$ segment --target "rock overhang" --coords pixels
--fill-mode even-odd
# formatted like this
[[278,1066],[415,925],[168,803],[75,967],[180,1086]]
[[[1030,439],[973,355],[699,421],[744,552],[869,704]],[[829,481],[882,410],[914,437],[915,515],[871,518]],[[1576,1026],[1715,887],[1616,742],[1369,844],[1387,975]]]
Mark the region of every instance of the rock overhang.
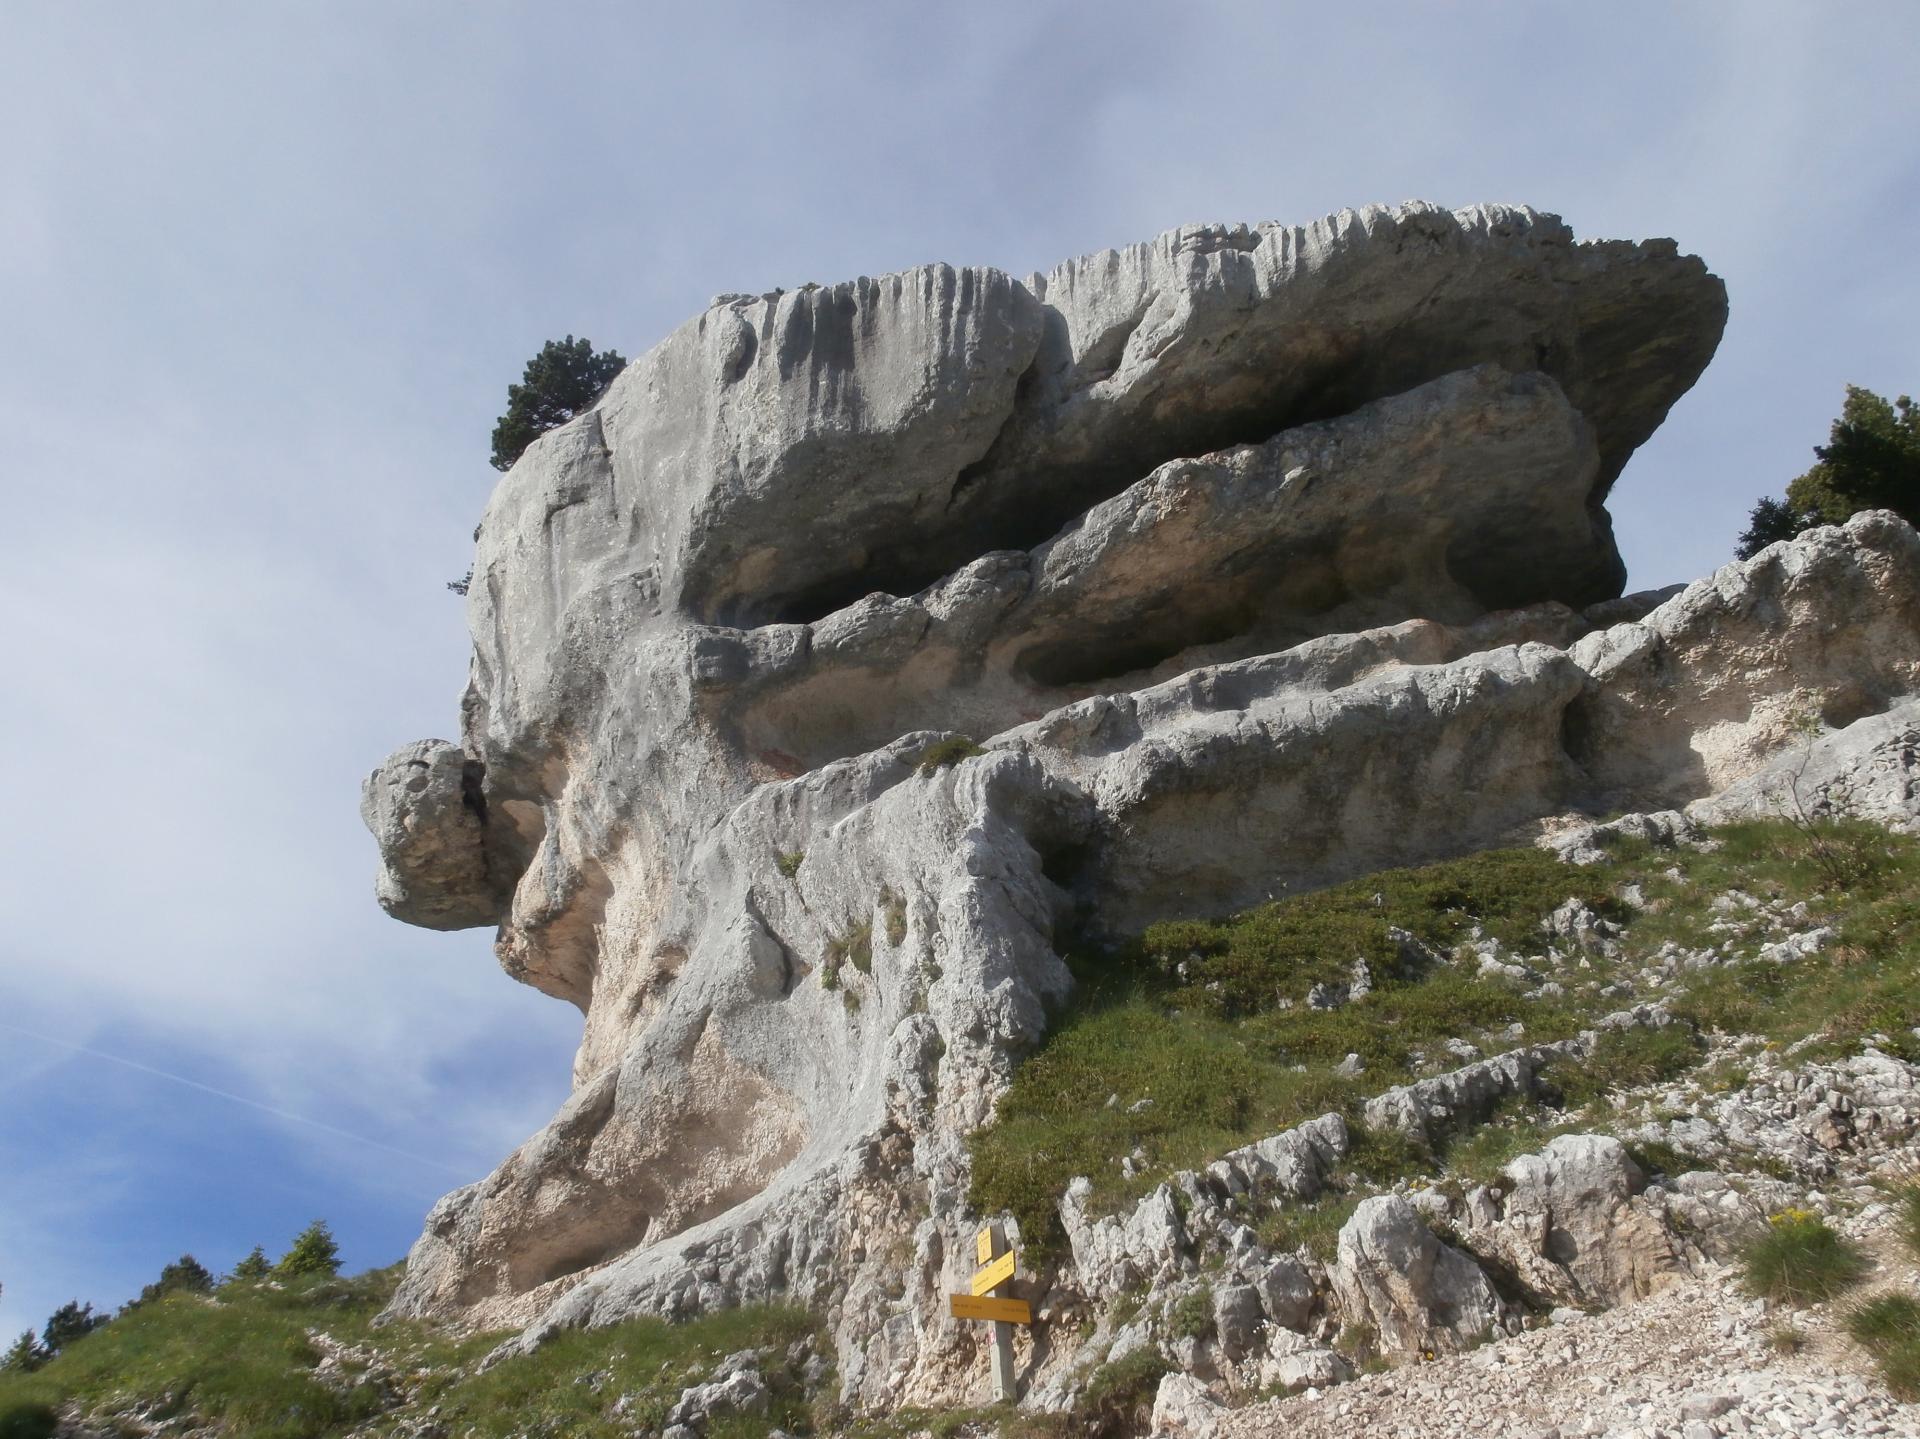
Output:
[[[1711,779],[1729,782],[1779,751],[1782,717],[1812,696],[1836,717],[1887,705],[1920,682],[1898,650],[1917,630],[1911,532],[1864,520],[1674,598],[1625,601],[1602,501],[1620,467],[1705,365],[1725,319],[1720,283],[1669,242],[1577,244],[1555,218],[1497,206],[1450,212],[1419,205],[1351,212],[1303,227],[1195,227],[1027,279],[938,265],[849,285],[722,301],[633,364],[596,410],[538,441],[498,488],[483,525],[470,608],[476,655],[461,741],[390,761],[369,812],[388,867],[381,898],[413,922],[499,924],[503,964],[586,1011],[577,1105],[490,1181],[449,1203],[417,1248],[399,1307],[502,1321],[592,1322],[787,1293],[829,1301],[845,1346],[865,1344],[870,1260],[840,1275],[828,1256],[844,1234],[912,1233],[926,1282],[947,1262],[924,1225],[965,1212],[966,1140],[1070,983],[1058,936],[1092,912],[1117,929],[1505,840],[1540,816],[1626,797],[1677,804],[1704,792],[1693,721],[1715,706],[1752,712],[1717,738]],[[1852,648],[1809,641],[1822,585],[1848,597]],[[1735,676],[1725,654],[1778,648],[1775,621],[1799,626],[1777,667]],[[1653,684],[1624,657],[1665,647],[1679,682]],[[688,1176],[685,1194],[640,1181],[639,1172]],[[941,1337],[901,1372],[935,1373]],[[408,790],[417,759],[443,782]]]

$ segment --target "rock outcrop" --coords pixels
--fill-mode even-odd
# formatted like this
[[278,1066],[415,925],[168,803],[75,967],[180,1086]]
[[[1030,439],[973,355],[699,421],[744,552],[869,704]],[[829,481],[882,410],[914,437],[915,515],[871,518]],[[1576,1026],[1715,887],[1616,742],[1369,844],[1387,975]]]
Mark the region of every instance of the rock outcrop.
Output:
[[[1920,619],[1920,539],[1885,515],[1810,534],[1674,595],[1617,599],[1624,578],[1602,502],[1623,466],[1708,362],[1726,316],[1721,283],[1669,241],[1577,243],[1558,219],[1520,208],[1349,211],[1305,227],[1189,228],[1026,279],[941,265],[829,288],[722,298],[631,365],[594,409],[538,440],[498,486],[482,522],[467,611],[475,647],[459,742],[409,745],[368,778],[363,808],[381,847],[380,902],[399,919],[438,928],[492,925],[507,973],[583,1011],[573,1098],[490,1177],[444,1198],[411,1253],[394,1312],[525,1327],[524,1345],[562,1327],[792,1297],[826,1315],[850,1403],[949,1401],[978,1393],[981,1337],[944,1312],[972,1266],[967,1143],[1073,983],[1059,952],[1063,926],[1112,932],[1527,837],[1550,816],[1731,797],[1831,730],[1823,774],[1870,772],[1888,797],[1908,782]],[[1335,1372],[1325,1309],[1336,1293],[1409,1342],[1462,1343],[1509,1312],[1393,1209],[1343,1243],[1337,1279],[1247,1256],[1216,1319],[1220,1363],[1284,1378]],[[1193,1230],[1170,1189],[1159,1212],[1124,1223],[1066,1211],[1075,1257],[1054,1282],[1078,1303],[1148,1280],[1191,1281],[1174,1249]],[[1337,1117],[1313,1134],[1229,1156],[1221,1175],[1309,1192],[1347,1143]],[[1537,1230],[1568,1294],[1619,1291],[1627,1279],[1562,1259],[1549,1217],[1575,1170],[1550,1167],[1500,1233]],[[1025,1334],[1020,1359],[1030,1397],[1073,1383],[1070,1347]],[[1369,1276],[1379,1255],[1402,1248],[1439,1289]]]

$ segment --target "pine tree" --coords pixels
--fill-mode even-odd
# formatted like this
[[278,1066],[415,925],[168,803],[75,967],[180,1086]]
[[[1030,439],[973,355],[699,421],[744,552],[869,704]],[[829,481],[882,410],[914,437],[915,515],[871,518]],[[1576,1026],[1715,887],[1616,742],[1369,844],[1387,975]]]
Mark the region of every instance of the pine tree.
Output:
[[143,1287],[139,1296],[126,1307],[130,1309],[174,1292],[209,1293],[214,1287],[214,1276],[190,1254],[183,1254],[180,1258],[164,1267],[158,1280]]
[[1740,537],[1736,547],[1736,555],[1742,559],[1750,558],[1768,545],[1780,540],[1791,539],[1817,521],[1795,509],[1790,502],[1766,496],[1758,501],[1750,513],[1748,527]]
[[492,464],[497,470],[508,471],[534,439],[592,406],[628,362],[612,349],[595,355],[590,341],[568,335],[563,342],[549,341],[526,366],[521,384],[508,386],[508,411],[499,418],[492,436]]
[[316,1220],[297,1236],[288,1252],[278,1261],[274,1271],[278,1277],[288,1278],[318,1275],[331,1277],[337,1274],[340,1268],[337,1244],[324,1220]]
[[228,1279],[228,1283],[258,1282],[270,1276],[274,1268],[260,1245],[256,1245],[245,1257],[236,1264]]
[[84,1305],[76,1300],[63,1305],[50,1316],[41,1334],[41,1347],[48,1358],[56,1357],[65,1347],[109,1322],[112,1317],[106,1313],[95,1314],[90,1303]]
[[1776,540],[1790,538],[1811,526],[1844,523],[1851,515],[1866,509],[1890,509],[1911,523],[1920,523],[1920,407],[1905,395],[1892,402],[1869,390],[1849,384],[1841,416],[1832,423],[1828,445],[1814,447],[1818,463],[1788,485],[1785,501],[1765,497],[1754,508],[1735,552],[1745,560]]
[[42,1366],[48,1357],[40,1345],[33,1330],[26,1329],[0,1359],[0,1372],[15,1373],[30,1373]]

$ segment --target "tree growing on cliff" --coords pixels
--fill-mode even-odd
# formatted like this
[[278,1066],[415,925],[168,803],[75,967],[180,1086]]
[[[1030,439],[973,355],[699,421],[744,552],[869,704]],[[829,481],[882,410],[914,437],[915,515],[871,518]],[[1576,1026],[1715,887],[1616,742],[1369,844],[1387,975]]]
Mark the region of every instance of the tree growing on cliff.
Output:
[[522,383],[508,386],[508,406],[493,430],[491,463],[497,470],[508,471],[534,439],[591,406],[628,362],[613,349],[596,354],[589,340],[568,335],[562,342],[548,341],[525,368]]
[[338,1274],[340,1266],[337,1244],[324,1220],[316,1220],[295,1238],[291,1247],[275,1266],[274,1275],[284,1278],[315,1276],[331,1277]]
[[1920,407],[1905,395],[1892,402],[1867,389],[1848,385],[1842,414],[1832,425],[1828,445],[1814,447],[1818,463],[1788,485],[1785,499],[1763,498],[1754,507],[1736,549],[1740,559],[1749,558],[1776,540],[1788,539],[1813,526],[1840,523],[1864,509],[1890,509],[1912,523],[1920,521]]

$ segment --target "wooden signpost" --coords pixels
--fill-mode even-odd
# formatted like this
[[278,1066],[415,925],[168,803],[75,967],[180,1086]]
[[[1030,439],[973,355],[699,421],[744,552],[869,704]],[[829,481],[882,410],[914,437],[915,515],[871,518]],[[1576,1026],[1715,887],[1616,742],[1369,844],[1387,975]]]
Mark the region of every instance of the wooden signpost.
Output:
[[1011,1324],[1031,1324],[1030,1305],[1024,1300],[998,1295],[994,1292],[1013,1280],[1016,1259],[997,1223],[981,1229],[976,1238],[976,1261],[980,1266],[973,1276],[970,1295],[950,1294],[950,1312],[956,1318],[987,1321],[992,1324],[991,1364],[996,1400],[1015,1399],[1013,1351]]

